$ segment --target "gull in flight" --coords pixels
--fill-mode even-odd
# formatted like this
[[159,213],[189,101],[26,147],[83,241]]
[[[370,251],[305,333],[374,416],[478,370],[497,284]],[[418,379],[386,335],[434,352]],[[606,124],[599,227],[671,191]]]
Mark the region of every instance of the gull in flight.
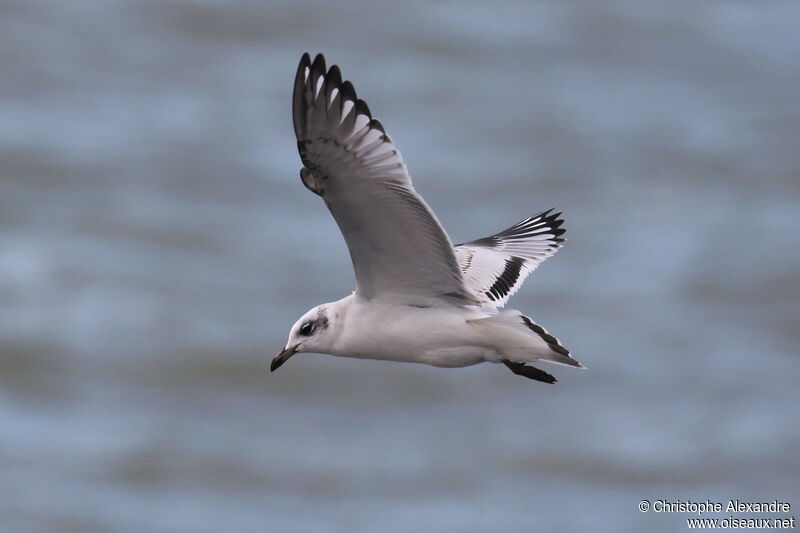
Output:
[[500,310],[533,270],[562,246],[564,231],[560,214],[549,210],[519,222],[499,233],[454,246],[433,211],[414,189],[403,158],[379,120],[373,118],[366,103],[358,98],[351,82],[343,80],[336,64],[328,69],[321,53],[313,61],[304,53],[297,70],[293,93],[293,123],[303,167],[299,173],[304,186],[322,198],[344,236],[355,269],[356,291],[341,300],[316,306],[293,324],[285,348],[271,360],[272,372],[297,353],[322,353],[345,357],[421,363],[442,367],[463,367],[484,362],[504,364],[512,373],[550,384],[556,377],[529,364],[540,360],[583,369],[559,340],[518,310]]

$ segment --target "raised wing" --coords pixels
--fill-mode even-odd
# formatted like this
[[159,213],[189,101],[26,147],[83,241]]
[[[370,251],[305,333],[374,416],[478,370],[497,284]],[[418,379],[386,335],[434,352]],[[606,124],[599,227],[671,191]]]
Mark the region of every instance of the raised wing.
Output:
[[468,243],[460,244],[455,247],[456,256],[463,273],[467,287],[481,298],[482,303],[500,307],[504,306],[507,301],[521,286],[526,277],[546,259],[554,254],[562,245],[565,239],[561,237],[566,231],[560,227],[564,221],[559,218],[561,213],[551,214],[552,209],[524,220],[497,234]]
[[346,241],[354,267],[358,294],[366,299],[381,298],[403,303],[426,305],[442,301],[454,303],[476,303],[476,297],[467,290],[454,254],[452,243],[433,212],[414,189],[401,155],[379,121],[373,118],[365,102],[358,98],[351,82],[342,80],[339,68],[335,65],[326,71],[324,56],[318,54],[312,64],[307,53],[300,62],[295,81],[293,101],[293,117],[300,155],[305,166],[300,173],[305,186],[322,197],[337,223]]

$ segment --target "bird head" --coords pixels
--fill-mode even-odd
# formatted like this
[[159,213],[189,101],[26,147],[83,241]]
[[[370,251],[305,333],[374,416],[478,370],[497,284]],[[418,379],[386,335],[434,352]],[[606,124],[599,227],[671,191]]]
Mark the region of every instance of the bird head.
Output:
[[329,304],[324,304],[313,308],[307,312],[299,319],[295,323],[290,330],[289,337],[285,346],[272,360],[270,368],[273,372],[296,353],[305,352],[325,353],[332,342],[329,313]]

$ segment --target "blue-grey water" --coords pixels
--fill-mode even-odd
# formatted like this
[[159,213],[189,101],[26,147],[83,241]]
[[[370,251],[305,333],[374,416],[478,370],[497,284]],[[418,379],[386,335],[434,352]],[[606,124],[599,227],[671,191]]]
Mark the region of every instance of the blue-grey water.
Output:
[[[641,513],[639,500],[788,500],[800,515],[800,396],[800,4],[792,0],[760,2],[473,2],[355,3],[185,0],[70,1],[14,0],[0,3],[0,527],[1,531],[376,532],[685,531],[685,514]],[[319,199],[302,188],[290,116],[290,91],[297,61],[303,51],[323,52],[343,69],[402,150],[417,185],[456,242],[477,238],[552,206],[564,211],[569,241],[510,302],[557,335],[590,370],[548,367],[561,381],[550,387],[487,365],[457,370],[303,355],[271,375],[267,367],[295,319],[311,306],[347,295],[354,286],[351,264],[337,228]]]

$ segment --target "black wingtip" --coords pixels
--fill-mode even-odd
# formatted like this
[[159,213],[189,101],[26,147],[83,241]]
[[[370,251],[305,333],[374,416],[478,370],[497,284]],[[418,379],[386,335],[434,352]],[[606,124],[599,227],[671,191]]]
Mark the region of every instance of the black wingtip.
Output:
[[299,139],[303,137],[305,128],[306,114],[304,99],[303,95],[307,81],[306,72],[311,67],[311,60],[309,55],[306,51],[302,56],[299,63],[295,78],[292,103],[293,124],[296,136]]
[[296,89],[298,82],[303,82],[304,85],[305,77],[305,70],[311,68],[311,58],[307,52],[302,55],[297,69],[295,81]]
[[326,83],[330,86],[338,87],[342,83],[341,72],[338,65],[333,64],[329,69],[326,75]]
[[556,226],[560,225],[565,221],[559,217],[563,216],[561,211],[553,212],[556,208],[551,208],[538,214],[531,218],[531,220],[541,219],[550,223]]
[[371,129],[374,129],[380,131],[385,137],[385,130],[381,122],[377,119],[374,118],[370,120],[369,124],[368,124]]
[[326,62],[323,53],[318,53],[315,58],[311,66],[312,71],[316,76],[320,76],[325,74],[326,70]]
[[[340,91],[340,87],[342,82],[341,73],[337,65],[332,65],[325,76],[325,101],[327,106],[330,106],[332,101],[332,97],[334,90]],[[338,99],[341,103],[341,98]]]
[[358,100],[356,92],[353,85],[348,79],[342,82],[340,89],[340,93],[342,97],[342,101],[350,101],[355,102]]
[[355,103],[355,109],[357,114],[366,115],[370,119],[372,119],[372,115],[370,111],[368,106],[365,101],[361,99],[357,99]]
[[548,234],[552,235],[551,241],[556,242],[563,242],[560,236],[566,233],[566,229],[561,227],[564,223],[564,220],[560,218],[561,212],[553,213],[554,207],[521,221],[493,236],[500,238],[527,238],[532,236]]

